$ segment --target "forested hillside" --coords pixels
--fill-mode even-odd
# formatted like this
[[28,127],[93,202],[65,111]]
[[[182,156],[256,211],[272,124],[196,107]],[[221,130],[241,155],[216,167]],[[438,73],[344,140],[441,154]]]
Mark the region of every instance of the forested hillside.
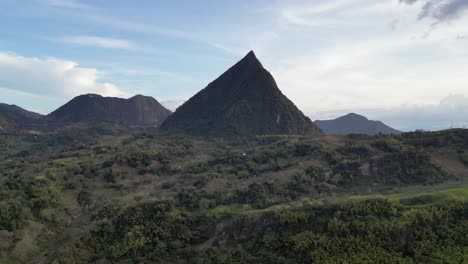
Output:
[[235,140],[205,139],[164,135],[153,129],[129,130],[125,128],[104,125],[92,127],[74,126],[43,135],[0,135],[0,263],[312,263],[333,263],[340,262],[369,263],[462,263],[468,257],[468,190],[466,178],[468,170],[468,130],[450,130],[439,132],[418,132],[395,135],[366,136],[362,135],[305,137],[289,136],[259,136]]

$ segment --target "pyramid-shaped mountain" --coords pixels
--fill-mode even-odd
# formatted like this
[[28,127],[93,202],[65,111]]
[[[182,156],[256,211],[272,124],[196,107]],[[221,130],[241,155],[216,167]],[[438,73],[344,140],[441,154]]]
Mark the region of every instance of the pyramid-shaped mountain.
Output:
[[91,124],[105,123],[129,126],[159,126],[172,112],[164,107],[154,98],[140,95],[135,96],[129,99],[110,97],[105,97],[94,94],[88,94],[77,96],[67,103],[47,116],[47,119],[53,122],[61,124],[76,123],[81,122]]
[[384,134],[400,134],[401,132],[388,126],[380,121],[376,121],[370,120],[364,116],[353,113],[348,114],[332,120],[319,120],[315,121],[315,124],[320,127],[323,132],[327,134],[339,135],[354,134],[365,134],[369,135]]
[[265,69],[252,51],[241,60],[178,108],[162,125],[163,129],[174,131],[178,131],[201,136],[225,136],[279,134],[312,135],[321,133],[319,129],[280,91],[272,75]]

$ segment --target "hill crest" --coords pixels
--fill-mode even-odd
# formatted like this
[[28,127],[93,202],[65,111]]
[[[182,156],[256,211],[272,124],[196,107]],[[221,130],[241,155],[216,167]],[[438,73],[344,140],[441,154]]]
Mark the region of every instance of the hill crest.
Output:
[[400,134],[401,132],[393,128],[392,128],[380,121],[369,120],[367,117],[354,113],[349,113],[349,114],[342,116],[332,120],[317,120],[313,122],[320,127],[322,131],[326,134],[340,135],[353,134],[365,134],[369,135],[384,134]]
[[109,123],[130,126],[159,126],[172,112],[160,104],[157,100],[152,97],[147,96],[137,95],[128,99],[113,97],[106,97],[96,94],[85,94],[76,97],[48,115],[47,119],[54,122],[63,123],[75,123],[80,122],[93,124],[100,123]]
[[16,105],[11,105],[3,103],[0,103],[0,131],[6,131],[15,130],[19,128],[22,128],[31,124],[35,122],[40,119],[42,115],[37,113],[26,110]]

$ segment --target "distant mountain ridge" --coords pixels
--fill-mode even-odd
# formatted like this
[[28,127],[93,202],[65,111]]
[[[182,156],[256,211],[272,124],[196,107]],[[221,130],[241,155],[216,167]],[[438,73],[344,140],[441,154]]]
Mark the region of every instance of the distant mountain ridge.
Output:
[[92,94],[88,94],[78,96],[48,115],[46,120],[64,124],[81,122],[90,124],[105,123],[116,124],[130,126],[159,126],[172,112],[160,104],[157,100],[152,97],[137,95],[131,98],[127,99],[112,97],[104,97],[100,95]]
[[353,113],[350,113],[346,115],[332,120],[317,120],[313,122],[326,134],[340,135],[353,134],[365,134],[369,135],[384,134],[400,134],[401,132],[388,126],[380,121],[376,121],[370,120],[364,116]]
[[36,121],[42,117],[42,115],[34,112],[28,111],[18,106],[0,103],[0,131],[6,131],[14,129],[21,128],[30,124],[31,123]]
[[380,121],[375,121],[367,119],[367,117],[353,113],[348,114],[332,120],[317,120],[313,122],[326,134],[335,135],[360,134],[372,135],[383,134],[400,134],[401,132],[397,130],[386,125]]
[[192,134],[210,136],[281,134],[311,135],[320,134],[320,129],[293,104],[279,89],[272,75],[265,69],[252,51],[242,59],[177,109],[162,125],[163,130],[180,131]]

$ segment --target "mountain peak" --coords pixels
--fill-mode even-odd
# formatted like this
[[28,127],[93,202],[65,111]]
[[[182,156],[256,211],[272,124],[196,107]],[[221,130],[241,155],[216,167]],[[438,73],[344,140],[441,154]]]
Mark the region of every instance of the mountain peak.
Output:
[[77,95],[77,99],[79,97],[96,98],[99,98],[104,97],[98,94],[88,93],[89,94],[85,94],[78,96]]
[[134,96],[128,99],[130,100],[134,100],[149,99],[154,99],[153,97],[141,95],[142,94],[138,94]]
[[354,113],[349,113],[346,115],[339,118],[345,119],[358,120],[368,121],[368,118],[364,116]]
[[36,119],[40,118],[42,115],[37,113],[26,110],[14,104],[8,105],[10,104],[0,103],[0,111],[3,112],[9,112],[10,115],[13,115],[18,116],[23,118]]
[[16,105],[12,105],[0,103],[0,131],[4,131],[13,130],[34,124],[38,120],[43,116],[41,115],[24,109]]
[[341,135],[352,134],[366,134],[371,135],[380,134],[398,134],[401,132],[390,127],[379,121],[370,120],[366,117],[355,113],[350,113],[348,114],[337,118],[332,120],[319,120],[315,121],[315,125],[316,123],[324,133],[329,134]]
[[245,55],[248,56],[254,56],[255,58],[255,54],[253,50],[251,50]]
[[259,61],[256,55],[252,49],[251,51],[250,51],[246,54],[242,60],[258,61]]
[[79,122],[95,124],[98,123],[108,123],[132,126],[159,126],[172,112],[165,108],[152,97],[147,97],[142,95],[138,95],[128,99],[112,97],[105,97],[95,94],[84,94],[76,97],[58,109],[48,115],[49,120],[59,123],[74,123]]
[[247,55],[203,89],[177,109],[164,123],[162,127],[169,130],[177,130],[197,135],[208,136],[227,136],[250,135],[281,134],[312,135],[321,133],[319,129],[280,91],[273,77],[262,65],[252,50]]
[[264,69],[263,66],[255,54],[254,51],[249,51],[245,56],[227,71],[227,72],[235,70],[235,69],[239,69],[245,71],[252,71]]

